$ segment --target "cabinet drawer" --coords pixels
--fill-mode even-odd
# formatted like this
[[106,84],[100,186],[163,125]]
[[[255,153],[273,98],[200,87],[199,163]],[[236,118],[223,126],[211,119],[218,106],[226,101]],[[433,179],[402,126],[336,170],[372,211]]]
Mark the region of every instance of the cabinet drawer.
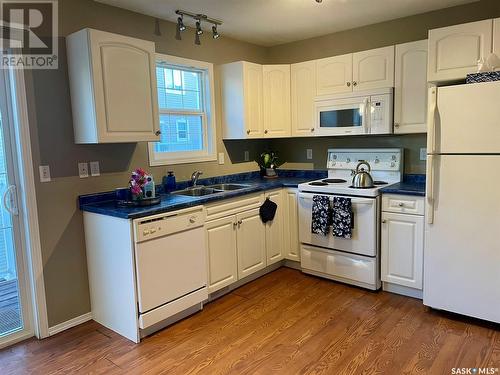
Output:
[[206,220],[208,221],[239,213],[240,212],[259,207],[264,201],[264,194],[260,193],[261,194],[254,194],[249,196],[241,197],[236,198],[225,201],[222,203],[217,203],[211,204],[206,206],[206,211],[207,215]]
[[388,194],[382,196],[382,211],[389,212],[401,213],[419,215],[424,215],[424,197],[413,196],[399,195],[392,195]]

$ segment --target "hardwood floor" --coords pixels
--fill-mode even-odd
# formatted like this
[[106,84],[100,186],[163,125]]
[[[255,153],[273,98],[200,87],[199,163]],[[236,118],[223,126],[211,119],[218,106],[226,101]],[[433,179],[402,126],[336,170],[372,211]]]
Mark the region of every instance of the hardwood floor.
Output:
[[66,374],[83,373],[106,374],[187,374],[192,373],[215,374],[223,373],[244,374],[296,373],[319,374],[451,374],[452,367],[500,367],[500,327],[430,310],[422,305],[421,301],[383,292],[375,293],[309,276],[288,268],[281,268],[205,306],[203,311],[147,338],[136,345],[94,322],[87,323],[42,341],[30,340],[0,352],[0,374]]

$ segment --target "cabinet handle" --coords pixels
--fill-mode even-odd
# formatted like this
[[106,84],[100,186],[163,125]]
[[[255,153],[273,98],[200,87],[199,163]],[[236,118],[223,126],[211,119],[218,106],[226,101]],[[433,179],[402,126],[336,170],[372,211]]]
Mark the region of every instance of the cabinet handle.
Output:
[[244,222],[241,220],[240,220],[238,221],[238,225],[240,225]]
[[357,82],[355,81],[352,82],[353,86],[357,86]]
[[235,222],[233,224],[233,228],[236,228],[238,224],[239,223]]
[[316,130],[313,128],[311,128],[310,131],[313,132]]
[[347,82],[346,84],[348,88],[349,87],[351,86],[351,82]]
[[265,129],[264,134],[268,134],[268,130],[266,130]]
[[155,133],[156,136],[160,136],[161,132],[160,130],[157,130]]
[[395,128],[399,128],[400,126],[400,124],[399,123],[395,123],[394,126]]
[[404,207],[404,203],[403,202],[399,202],[398,205],[400,207]]
[[248,130],[245,132],[249,135],[251,131],[249,130]]
[[384,220],[382,220],[382,223],[385,224],[387,222],[384,218]]

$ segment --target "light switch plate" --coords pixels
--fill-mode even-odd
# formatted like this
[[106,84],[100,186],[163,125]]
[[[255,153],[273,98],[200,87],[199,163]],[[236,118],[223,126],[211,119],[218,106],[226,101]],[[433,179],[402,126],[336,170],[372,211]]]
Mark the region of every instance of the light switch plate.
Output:
[[249,151],[244,151],[244,161],[248,162],[249,160]]
[[81,162],[83,163],[78,163],[79,177],[81,178],[85,178],[89,177],[89,173],[88,164],[87,162]]
[[421,161],[425,161],[427,158],[427,149],[425,148],[420,148],[420,159]]
[[100,168],[99,161],[93,161],[91,162],[90,163],[90,172],[91,176],[96,177],[96,176],[100,176]]
[[223,165],[225,162],[225,157],[224,153],[219,153],[218,156],[218,163],[219,165]]
[[307,160],[311,160],[313,159],[313,155],[312,151],[313,151],[312,149],[308,149],[307,148],[306,153]]
[[51,181],[50,168],[48,165],[41,165],[40,167],[39,165],[40,182],[45,183],[45,182],[49,182]]

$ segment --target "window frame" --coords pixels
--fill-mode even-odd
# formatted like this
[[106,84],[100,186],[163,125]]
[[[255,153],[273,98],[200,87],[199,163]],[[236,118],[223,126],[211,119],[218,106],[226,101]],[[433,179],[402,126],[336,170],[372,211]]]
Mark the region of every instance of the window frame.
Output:
[[[155,151],[155,142],[148,142],[149,166],[158,166],[213,161],[217,160],[215,101],[214,72],[213,64],[206,62],[194,60],[168,55],[160,54],[156,54],[155,67],[155,72],[158,64],[164,64],[182,69],[192,69],[202,72],[202,78],[201,93],[202,101],[201,105],[202,111],[178,110],[165,110],[158,107],[158,115],[173,114],[194,115],[202,117],[203,149],[199,151],[166,152],[162,153]],[[159,88],[155,87],[156,91]]]

